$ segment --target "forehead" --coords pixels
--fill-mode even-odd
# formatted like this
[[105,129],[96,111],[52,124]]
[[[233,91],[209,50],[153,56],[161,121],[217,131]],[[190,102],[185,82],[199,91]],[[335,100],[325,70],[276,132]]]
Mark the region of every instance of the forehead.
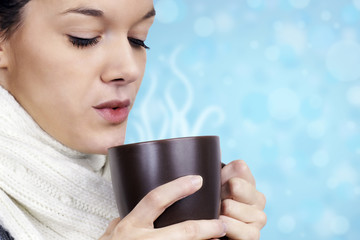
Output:
[[153,8],[153,0],[31,0],[28,4],[26,11],[32,12],[48,16],[60,16],[66,13],[74,13],[73,9],[93,9],[98,10],[102,13],[104,18],[108,19],[112,19],[121,18],[121,21],[125,21],[127,19],[131,21],[141,18],[147,15]]

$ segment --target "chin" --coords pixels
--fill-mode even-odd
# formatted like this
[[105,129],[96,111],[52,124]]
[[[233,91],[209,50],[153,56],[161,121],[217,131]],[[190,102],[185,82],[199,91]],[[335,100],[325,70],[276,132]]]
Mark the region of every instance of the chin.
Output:
[[108,147],[109,148],[119,145],[121,145],[124,143],[113,143],[115,144],[99,145],[97,147],[91,146],[92,147],[87,147],[80,149],[74,149],[76,150],[86,154],[92,154],[107,155],[108,151]]
[[110,148],[116,146],[123,145],[125,141],[125,133],[124,129],[126,129],[122,126],[119,128],[115,129],[113,128],[109,131],[105,131],[101,133],[97,133],[97,137],[94,137],[92,141],[84,141],[85,144],[82,145],[83,150],[82,148],[80,151],[87,154],[96,154],[107,155],[109,147]]

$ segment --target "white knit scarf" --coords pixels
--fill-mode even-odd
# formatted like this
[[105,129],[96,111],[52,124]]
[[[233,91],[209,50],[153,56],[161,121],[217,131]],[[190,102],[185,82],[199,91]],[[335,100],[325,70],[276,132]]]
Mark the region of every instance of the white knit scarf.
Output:
[[9,93],[0,86],[0,223],[16,240],[39,239],[70,239],[74,240],[89,239],[98,239],[104,232],[110,221],[118,216],[110,181],[104,178],[104,170],[107,166],[104,155],[86,155],[70,149],[59,143],[42,130]]

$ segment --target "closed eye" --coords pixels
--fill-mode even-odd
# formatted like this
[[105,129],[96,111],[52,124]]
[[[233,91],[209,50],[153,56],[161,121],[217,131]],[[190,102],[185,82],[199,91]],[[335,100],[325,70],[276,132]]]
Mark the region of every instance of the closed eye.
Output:
[[99,38],[101,37],[87,38],[82,38],[69,35],[68,36],[69,40],[74,46],[79,48],[83,48],[96,45],[99,41]]
[[134,46],[137,47],[142,47],[146,49],[150,49],[145,43],[145,42],[139,39],[128,37],[129,42]]

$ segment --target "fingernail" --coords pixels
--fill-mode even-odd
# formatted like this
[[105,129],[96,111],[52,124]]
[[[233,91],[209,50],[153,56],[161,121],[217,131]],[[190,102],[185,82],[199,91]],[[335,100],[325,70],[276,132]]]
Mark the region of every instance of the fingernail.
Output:
[[203,179],[202,178],[201,176],[193,176],[191,179],[192,184],[196,187],[200,187],[202,184]]

